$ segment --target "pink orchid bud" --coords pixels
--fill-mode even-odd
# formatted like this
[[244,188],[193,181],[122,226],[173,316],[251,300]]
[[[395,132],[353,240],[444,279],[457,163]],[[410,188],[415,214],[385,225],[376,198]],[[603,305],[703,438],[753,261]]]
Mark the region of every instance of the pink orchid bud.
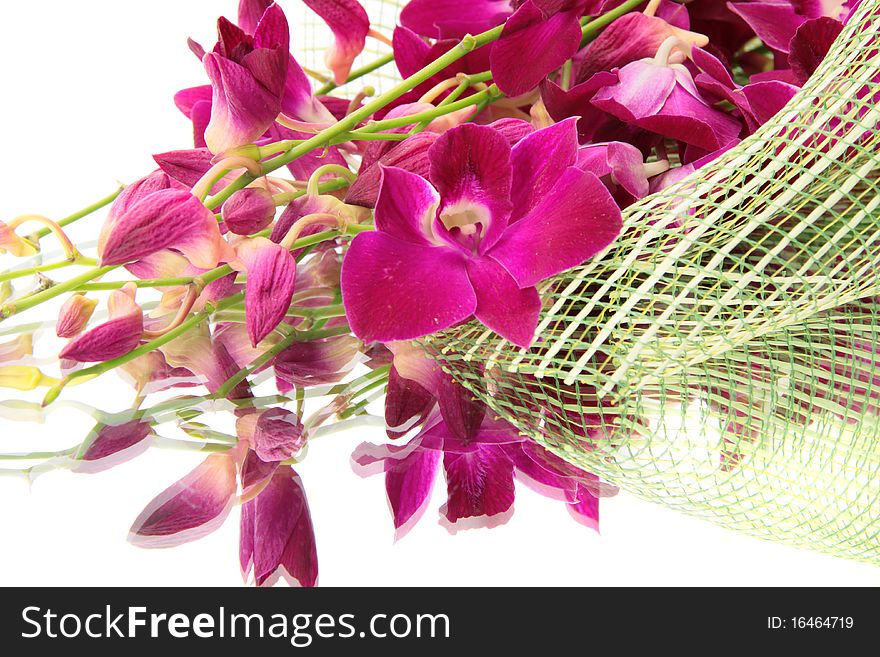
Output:
[[10,341],[0,344],[0,363],[9,364],[13,364],[19,361],[25,357],[33,354],[33,333],[25,333]]
[[342,255],[331,249],[316,254],[297,266],[297,290],[303,290],[317,288],[335,289],[339,287],[342,262]]
[[143,310],[134,302],[136,287],[130,283],[120,290],[113,290],[108,301],[109,320],[72,339],[61,351],[59,358],[82,362],[99,362],[113,359],[128,353],[139,344],[143,331]]
[[328,48],[325,57],[325,63],[332,72],[336,84],[342,84],[348,77],[353,61],[363,50],[366,37],[370,29],[367,13],[357,0],[304,0],[305,4],[323,18],[333,33],[336,42]]
[[203,56],[203,63],[212,84],[211,117],[203,135],[208,147],[214,153],[220,153],[253,141],[262,135],[274,122],[280,111],[289,65],[289,30],[286,17],[278,5],[273,3],[264,11],[251,36],[221,16],[218,22],[219,40],[214,50]]
[[239,439],[248,441],[252,449],[263,462],[280,462],[293,456],[302,449],[305,443],[302,422],[296,414],[280,407],[276,407],[240,417],[236,423],[236,431]]
[[5,223],[0,220],[0,255],[7,252],[16,257],[27,257],[36,254],[39,250],[37,246],[28,240],[20,237]]
[[134,419],[118,424],[107,424],[99,423],[94,427],[84,442],[84,446],[78,459],[82,462],[73,468],[75,472],[93,473],[108,469],[138,455],[147,449],[150,443],[144,440],[152,434],[152,428],[150,423],[142,420]]
[[98,303],[96,299],[89,299],[81,294],[75,294],[68,299],[60,310],[56,326],[56,333],[59,338],[71,338],[79,334],[84,330]]
[[241,242],[237,248],[238,257],[233,266],[247,271],[247,280],[245,290],[245,300],[246,322],[251,343],[254,347],[274,330],[283,319],[289,308],[294,290],[296,275],[296,263],[290,251],[265,238],[258,237]]
[[280,575],[294,580],[302,586],[315,586],[318,574],[318,566],[313,527],[305,491],[299,476],[289,467],[279,467],[257,496],[242,506],[240,544],[240,562],[244,574],[252,570],[257,585],[272,584]]
[[243,368],[277,344],[281,339],[281,335],[275,331],[268,335],[254,347],[251,343],[247,328],[244,324],[230,322],[218,324],[215,331],[214,338],[218,343],[222,344],[238,367]]
[[249,235],[259,232],[271,224],[274,218],[276,207],[272,195],[266,189],[258,187],[249,187],[235,192],[229,198],[223,205],[222,212],[222,219],[231,232],[240,235]]
[[118,369],[121,376],[125,379],[141,394],[146,394],[161,391],[172,387],[193,386],[198,384],[193,379],[193,375],[188,369],[170,366],[162,353],[158,351],[152,351],[121,365]]
[[187,190],[169,187],[141,195],[127,204],[119,215],[113,212],[103,230],[98,249],[101,266],[130,263],[167,248],[173,248],[179,251],[196,266],[206,269],[215,268],[219,262],[228,260],[232,254],[232,250],[222,237],[215,216],[200,201]]
[[151,501],[134,522],[129,534],[129,542],[142,547],[166,547],[197,539],[219,527],[231,507],[236,490],[236,467],[234,457],[229,453],[209,455],[205,461],[180,480],[168,488]]

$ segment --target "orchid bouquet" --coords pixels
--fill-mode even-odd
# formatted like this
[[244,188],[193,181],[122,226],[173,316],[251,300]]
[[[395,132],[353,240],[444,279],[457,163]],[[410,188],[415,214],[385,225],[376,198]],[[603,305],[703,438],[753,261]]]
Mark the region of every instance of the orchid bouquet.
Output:
[[[41,415],[70,388],[114,372],[132,385],[132,407],[118,412],[95,411],[95,428],[65,451],[0,454],[0,460],[30,463],[3,473],[29,477],[58,467],[93,473],[134,457],[149,447],[187,447],[206,452],[204,463],[160,493],[136,518],[129,539],[140,546],[168,546],[198,538],[221,524],[233,505],[241,505],[240,566],[260,586],[284,576],[308,587],[317,582],[318,558],[306,491],[296,469],[314,438],[381,416],[389,442],[360,445],[351,457],[358,470],[383,473],[394,528],[402,533],[418,520],[442,469],[448,497],[439,513],[450,526],[492,525],[512,509],[515,478],[566,505],[576,521],[597,529],[600,498],[622,487],[752,532],[876,562],[880,459],[878,324],[877,114],[880,85],[877,2],[769,0],[410,0],[391,31],[377,25],[357,0],[303,0],[333,34],[321,64],[290,53],[312,31],[289,23],[281,5],[264,0],[241,0],[235,21],[220,17],[216,45],[188,44],[204,66],[207,84],[179,91],[173,102],[193,127],[194,146],[153,155],[158,169],[64,220],[29,214],[0,223],[0,247],[11,261],[0,279],[0,386],[43,396],[2,402],[3,422]],[[90,243],[74,244],[67,227],[109,206]],[[218,429],[218,418],[232,418],[235,432]],[[61,340],[34,340],[47,327]],[[36,360],[44,342],[53,362]],[[380,53],[363,66],[364,49]]]

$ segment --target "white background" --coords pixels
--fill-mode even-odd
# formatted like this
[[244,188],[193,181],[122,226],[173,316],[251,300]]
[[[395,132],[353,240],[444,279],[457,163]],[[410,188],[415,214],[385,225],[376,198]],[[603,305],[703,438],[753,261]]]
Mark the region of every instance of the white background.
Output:
[[[602,502],[601,536],[573,522],[560,504],[518,486],[516,512],[506,525],[490,530],[463,531],[453,536],[436,522],[444,491],[441,479],[425,516],[410,534],[395,544],[381,476],[362,480],[349,469],[349,452],[361,441],[382,438],[377,428],[363,428],[319,440],[299,470],[305,482],[316,528],[322,585],[880,585],[880,569],[752,539],[623,494]],[[130,182],[152,170],[151,153],[191,146],[191,127],[171,103],[175,90],[205,82],[201,66],[185,46],[188,35],[211,47],[214,19],[221,13],[235,19],[235,1],[68,2],[4,3],[0,15],[4,53],[0,58],[2,155],[0,162],[0,219],[36,212],[59,218],[109,193],[117,180]],[[237,562],[238,514],[236,509],[219,531],[199,541],[169,550],[141,550],[124,541],[131,521],[154,495],[191,469],[202,458],[194,454],[154,450],[105,474],[87,475],[53,471],[30,485],[18,479],[0,478],[0,585],[239,585],[242,581]],[[0,451],[64,448],[82,439],[91,423],[79,414],[59,410],[44,426],[0,420]],[[131,391],[112,375],[83,391],[89,401],[108,410],[120,410],[130,402]],[[282,0],[282,5],[293,18],[301,3]]]

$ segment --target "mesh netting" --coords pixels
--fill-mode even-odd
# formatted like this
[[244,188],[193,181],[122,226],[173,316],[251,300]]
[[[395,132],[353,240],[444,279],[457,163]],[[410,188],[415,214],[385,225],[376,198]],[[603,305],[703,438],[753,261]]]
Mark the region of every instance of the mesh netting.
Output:
[[[555,453],[636,495],[756,535],[880,564],[880,351],[877,346],[880,293],[880,200],[877,102],[880,96],[880,1],[864,0],[817,72],[789,104],[754,135],[690,177],[626,209],[623,235],[604,255],[543,285],[544,308],[535,347],[525,352],[473,322],[425,340],[425,348],[493,410]],[[383,3],[384,21],[397,3]]]

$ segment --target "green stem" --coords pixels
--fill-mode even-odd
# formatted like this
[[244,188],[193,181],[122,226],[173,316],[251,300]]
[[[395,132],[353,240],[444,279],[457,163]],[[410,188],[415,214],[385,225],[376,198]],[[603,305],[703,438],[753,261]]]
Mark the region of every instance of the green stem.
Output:
[[486,100],[496,100],[504,95],[493,85],[487,89],[447,105],[441,105],[433,109],[405,116],[373,122],[360,129],[357,133],[362,134],[422,123],[428,123],[436,118],[479,103]]
[[80,266],[89,266],[93,267],[97,264],[94,259],[81,256],[74,260],[67,260],[21,269],[11,271],[0,274],[0,282],[10,280],[48,271],[56,270],[62,268],[75,265]]
[[582,35],[581,48],[590,41],[594,39],[601,30],[621,16],[629,12],[645,2],[645,0],[628,0],[614,9],[590,21],[583,23],[582,28]]
[[[113,193],[78,211],[77,212],[62,219],[57,222],[59,226],[63,227],[93,213],[99,209],[109,204],[114,201],[124,188],[124,186],[119,186]],[[49,228],[42,228],[31,236],[37,240],[48,235],[51,231]]]
[[[394,61],[394,52],[387,54],[360,68],[353,70],[343,84],[347,84],[352,81],[370,73]],[[315,95],[326,95],[326,94],[342,85],[338,85],[332,82],[328,82],[315,91]]]
[[[292,162],[313,150],[330,144],[333,139],[353,129],[359,124],[390,103],[477,48],[497,40],[500,36],[503,26],[499,26],[475,36],[466,36],[454,47],[435,60],[394,87],[332,125],[288,151],[262,163],[265,174]],[[218,207],[233,193],[253,180],[249,174],[243,174],[218,194],[208,199],[206,205],[210,210]]]
[[113,270],[115,266],[105,266],[90,269],[82,274],[37,293],[5,304],[0,309],[0,322],[11,316],[36,306],[48,300],[75,289],[84,284]]

